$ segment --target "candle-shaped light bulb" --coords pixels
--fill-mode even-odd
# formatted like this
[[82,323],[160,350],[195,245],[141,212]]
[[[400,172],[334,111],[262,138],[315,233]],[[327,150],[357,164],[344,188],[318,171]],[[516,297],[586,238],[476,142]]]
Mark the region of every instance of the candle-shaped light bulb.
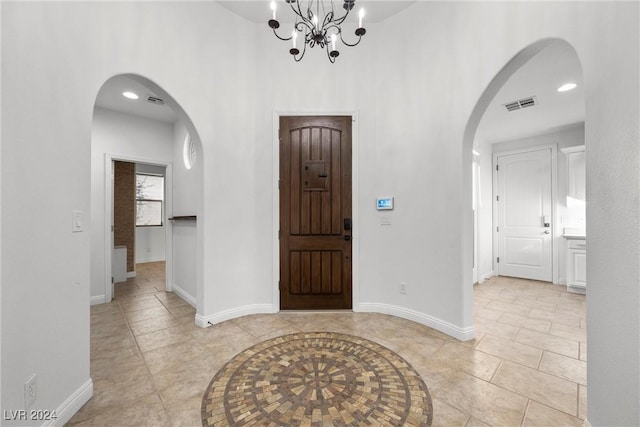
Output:
[[270,4],[270,7],[272,11],[272,16],[274,21],[276,18],[276,8],[277,8],[275,0],[272,0]]
[[358,28],[362,28],[362,22],[364,15],[365,14],[364,9],[361,8],[359,11],[359,24]]
[[314,15],[312,19],[312,21],[314,25],[316,28],[317,31],[318,29],[318,19],[316,15]]
[[332,34],[331,36],[332,46],[332,51],[335,51],[336,49],[336,34]]
[[294,29],[292,32],[292,38],[293,48],[295,49],[296,47],[297,31]]

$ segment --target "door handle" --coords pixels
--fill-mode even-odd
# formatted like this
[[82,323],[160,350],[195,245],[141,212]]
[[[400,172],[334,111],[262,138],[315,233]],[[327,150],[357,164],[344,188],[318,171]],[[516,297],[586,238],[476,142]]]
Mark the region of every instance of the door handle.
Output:
[[545,234],[550,234],[550,231],[548,230],[546,230],[542,233]]
[[344,235],[344,237],[343,237],[345,241],[349,241],[351,240],[351,236],[349,235]]

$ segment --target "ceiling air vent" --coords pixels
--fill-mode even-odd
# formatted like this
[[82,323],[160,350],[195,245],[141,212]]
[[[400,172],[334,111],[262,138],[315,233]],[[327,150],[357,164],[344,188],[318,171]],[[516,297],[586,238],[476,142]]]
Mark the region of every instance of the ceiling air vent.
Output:
[[525,98],[519,100],[503,104],[504,106],[509,112],[526,108],[531,107],[536,105],[536,97],[529,97]]
[[164,103],[165,103],[163,99],[156,97],[152,95],[148,95],[147,97],[147,101],[153,104],[160,105],[164,105]]

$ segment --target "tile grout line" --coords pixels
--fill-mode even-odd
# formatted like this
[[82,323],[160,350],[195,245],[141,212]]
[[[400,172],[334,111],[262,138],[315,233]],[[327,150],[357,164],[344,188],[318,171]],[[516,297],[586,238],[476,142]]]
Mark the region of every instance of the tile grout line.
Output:
[[[517,338],[523,330],[531,330],[530,329],[519,325],[513,338],[508,339],[497,336],[496,337],[533,348],[540,351],[537,363],[537,367],[532,367],[521,364],[517,362],[510,362],[516,365],[531,369],[572,383],[576,386],[577,394],[576,392],[577,405],[576,414],[570,414],[564,411],[540,402],[536,400],[523,395],[517,392],[512,391],[504,387],[493,383],[493,382],[507,360],[493,354],[485,352],[477,348],[483,341],[487,335],[494,335],[485,333],[480,338],[473,346],[467,348],[474,352],[477,351],[481,353],[496,357],[499,363],[488,381],[478,377],[468,372],[463,368],[456,368],[444,377],[438,388],[440,388],[449,382],[452,376],[457,372],[462,372],[478,380],[483,381],[503,390],[507,391],[513,394],[527,399],[526,405],[524,405],[524,413],[520,425],[524,425],[526,418],[530,413],[533,418],[537,414],[536,410],[537,406],[532,406],[534,402],[545,407],[574,418],[580,419],[580,394],[581,384],[564,377],[560,377],[555,374],[541,370],[541,362],[547,353],[556,355],[570,359],[585,362],[579,359],[584,352],[581,345],[582,341],[578,340],[577,358],[559,353],[516,341]],[[139,345],[137,337],[133,336],[138,352],[137,356],[142,358],[155,391],[160,398],[168,420],[172,423],[171,417],[168,412],[166,404],[156,386],[150,371],[149,366]],[[270,333],[259,335],[250,332],[251,323],[245,324],[240,324],[233,322],[234,325],[251,337],[260,340]],[[475,411],[474,407],[469,408],[468,412],[446,401],[442,401],[461,411],[461,415],[465,415],[466,419],[464,425],[470,424],[472,420],[481,420],[471,415]],[[121,315],[123,316],[128,328],[130,335],[133,335],[133,330],[131,327],[131,323],[124,312],[124,308],[118,302],[118,307]],[[575,342],[577,341],[550,334],[549,331],[543,332],[532,330],[531,331],[535,332],[570,342]],[[171,314],[173,318],[177,319],[176,315],[172,312],[158,296],[153,295],[167,311]],[[499,323],[498,319],[502,318],[506,312],[502,311],[496,321]],[[394,324],[402,326],[403,322],[393,322]],[[488,421],[488,424],[495,424],[495,420]],[[407,349],[412,349],[411,345],[407,344]],[[550,330],[555,323],[551,322]],[[455,340],[449,340],[455,344]],[[418,346],[418,350],[424,347]],[[355,334],[352,332],[346,332],[350,334]],[[322,330],[328,326],[325,325]],[[343,328],[339,328],[341,332]],[[138,295],[131,295],[135,297]],[[580,324],[582,327],[582,320]],[[394,352],[398,353],[395,349]]]
[[498,384],[493,383],[489,383],[492,385],[501,389],[517,395],[527,399],[530,401],[543,405],[562,413],[571,416],[575,418],[579,418],[563,410],[549,405],[539,401],[531,398],[518,392],[511,390]]
[[524,426],[524,423],[526,419],[528,411],[532,401],[529,397],[521,420],[520,425],[521,427]]
[[[153,388],[154,392],[157,396],[161,403],[166,416],[170,423],[174,425],[169,413],[167,406],[163,399],[161,394],[156,385],[152,374],[142,351],[140,347],[137,339],[133,333],[130,322],[125,313],[122,307],[119,302],[117,302],[118,306],[119,306],[128,328],[130,334],[134,341],[140,357],[141,358],[148,376],[148,378]],[[167,309],[171,315],[175,318],[175,316]],[[154,298],[158,299],[154,294]],[[147,318],[142,320],[148,320]]]

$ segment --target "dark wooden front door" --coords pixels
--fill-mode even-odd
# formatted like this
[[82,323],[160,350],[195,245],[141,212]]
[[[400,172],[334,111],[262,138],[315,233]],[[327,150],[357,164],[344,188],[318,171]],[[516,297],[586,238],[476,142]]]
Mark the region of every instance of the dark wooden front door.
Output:
[[351,172],[351,116],[319,117],[296,117],[280,117],[280,309],[348,309],[352,307]]

